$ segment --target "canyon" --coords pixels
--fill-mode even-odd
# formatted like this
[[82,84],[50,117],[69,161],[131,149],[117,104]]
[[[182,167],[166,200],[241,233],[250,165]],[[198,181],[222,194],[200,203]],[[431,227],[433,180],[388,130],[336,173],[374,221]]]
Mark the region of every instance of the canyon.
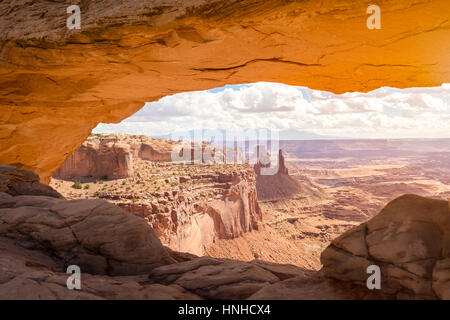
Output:
[[[357,197],[341,202],[329,197],[331,188],[342,188],[341,184],[317,183],[323,179],[324,171],[305,177],[301,169],[311,172],[298,158],[292,163],[283,159],[285,152],[279,152],[280,169],[273,179],[294,179],[301,188],[297,193],[286,196],[276,192],[274,197],[257,201],[257,175],[259,163],[253,167],[245,164],[174,164],[168,161],[146,160],[131,157],[134,169],[131,177],[111,179],[89,176],[80,181],[53,179],[50,187],[41,183],[37,174],[4,165],[0,165],[0,298],[6,299],[254,299],[449,299],[450,270],[448,263],[450,205],[448,201],[412,195],[405,195],[392,200],[378,214],[376,206],[353,215],[339,214],[331,215],[333,210],[345,210],[361,201]],[[184,234],[170,228],[180,217],[180,207],[187,208],[186,204],[173,203],[177,219],[166,217],[166,225],[155,223],[160,218],[160,210],[154,212],[152,204],[165,208],[173,194],[165,193],[176,179],[181,187],[178,192],[189,190],[193,204],[183,215],[207,215],[210,211],[194,210],[201,204],[213,205],[214,199],[204,192],[220,191],[220,208],[215,210],[222,220],[230,219],[236,201],[244,202],[245,195],[258,206],[256,228],[242,229],[231,237],[224,236],[206,224],[205,232],[216,236],[216,240],[202,247],[202,254],[183,253],[164,244],[168,236],[160,231],[166,231],[173,236],[194,233],[193,228],[186,225]],[[65,268],[74,262],[83,269],[83,291],[67,290]],[[365,288],[368,265],[379,265],[382,271],[382,288],[374,291]],[[357,169],[351,169],[349,174],[354,175],[356,170],[389,179],[392,170],[378,172],[360,165],[366,160],[359,155]],[[123,203],[130,205],[145,201],[148,196],[154,197],[147,209],[151,211],[128,209]],[[108,136],[92,136],[93,140],[135,141],[138,137]],[[338,173],[340,179],[347,179],[340,168],[328,168],[325,175],[331,179]],[[330,212],[322,211],[321,201],[332,203]],[[127,187],[140,185],[147,177],[152,177],[142,187],[130,191]],[[129,194],[137,201],[127,201],[119,196]],[[346,157],[346,163],[338,161],[339,166],[351,166],[351,161]],[[433,198],[446,197],[448,191],[434,194]],[[417,169],[408,179],[416,179],[419,174]],[[401,177],[406,181],[405,170],[400,170]],[[193,221],[186,219],[184,223],[193,225]],[[358,183],[350,185],[357,191]],[[91,156],[81,147],[82,154]],[[383,196],[395,198],[395,193]],[[226,202],[230,196],[235,202]],[[158,140],[155,144],[167,144]],[[388,167],[384,159],[384,170]],[[244,184],[245,188],[235,187]]]
[[[81,2],[82,26],[78,31],[66,29],[66,9],[74,1],[0,1],[0,291],[1,299],[450,299],[449,174],[448,140],[346,142],[285,142],[282,146],[286,169],[277,174],[273,185],[284,186],[288,180],[289,190],[275,193],[249,165],[198,164],[182,165],[167,163],[167,151],[144,147],[148,142],[135,138],[136,148],[113,140],[82,145],[99,123],[117,123],[139,110],[143,104],[176,93],[258,81],[279,82],[339,93],[371,90],[385,86],[395,87],[438,86],[450,82],[450,38],[449,1],[382,0],[382,30],[368,30],[366,25],[368,1],[295,1],[231,0],[143,1],[87,0]],[[83,268],[83,291],[67,290],[65,269],[74,262]],[[382,269],[382,290],[370,291],[365,287],[366,267],[375,264]],[[195,235],[187,243],[177,236]]]
[[[58,190],[68,199],[87,198],[95,198],[106,199],[127,211],[143,218],[149,223],[164,244],[174,250],[200,255],[204,254],[206,248],[219,239],[232,239],[257,228],[263,217],[257,201],[256,177],[252,167],[247,164],[196,164],[190,161],[186,164],[176,164],[171,161],[171,154],[179,142],[166,139],[152,139],[144,136],[120,135],[111,134],[103,136],[99,135],[89,137],[56,173],[51,185]],[[192,156],[195,150],[191,148],[186,152]],[[79,189],[75,189],[74,181],[80,184]],[[223,151],[212,149],[216,155]]]
[[[133,157],[133,174],[130,178],[102,180],[103,176],[63,180],[55,178],[50,184],[68,199],[83,199],[102,198],[117,205],[126,211],[143,218],[155,231],[162,243],[173,250],[208,256],[218,259],[229,259],[293,265],[303,270],[320,271],[324,264],[321,260],[322,252],[337,238],[377,215],[387,203],[404,194],[413,193],[437,199],[447,200],[450,192],[448,160],[450,156],[447,146],[450,140],[446,139],[403,141],[281,141],[280,146],[289,151],[278,151],[278,172],[274,175],[259,175],[261,168],[270,165],[226,164],[175,164],[171,162]],[[100,135],[89,138],[84,145],[89,145],[92,140],[115,141],[122,144],[134,144],[141,139],[156,150],[165,144],[166,151],[175,145],[173,141],[124,135]],[[81,181],[79,190],[72,188],[77,181]]]

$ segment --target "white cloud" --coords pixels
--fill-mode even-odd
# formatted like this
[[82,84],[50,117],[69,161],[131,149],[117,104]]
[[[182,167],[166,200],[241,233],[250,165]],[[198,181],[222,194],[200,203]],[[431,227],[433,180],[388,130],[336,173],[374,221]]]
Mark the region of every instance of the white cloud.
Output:
[[450,84],[445,84],[439,87],[398,89],[384,87],[368,93],[355,92],[338,95],[328,92],[314,90],[304,87],[289,86],[277,83],[265,83],[262,82],[239,86],[228,86],[220,90],[188,92],[165,97],[156,102],[148,103],[134,115],[118,124],[100,124],[93,132],[123,132],[136,134],[161,135],[176,131],[205,128],[212,129],[244,130],[251,128],[266,128],[274,130],[292,129],[312,132],[317,134],[351,138],[395,138],[418,137],[450,137]]

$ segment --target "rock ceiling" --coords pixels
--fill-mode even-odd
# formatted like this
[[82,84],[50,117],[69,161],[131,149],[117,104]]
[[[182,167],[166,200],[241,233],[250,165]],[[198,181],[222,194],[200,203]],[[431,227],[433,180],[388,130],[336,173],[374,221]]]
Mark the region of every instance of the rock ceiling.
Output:
[[[306,0],[298,1],[230,0],[144,1],[86,0],[80,2],[82,28],[70,30],[66,27],[67,8],[73,1],[44,1],[6,1],[0,3],[1,54],[0,61],[0,162],[35,171],[45,183],[52,174],[86,138],[98,122],[118,122],[140,109],[146,103],[177,92],[209,89],[227,84],[272,81],[341,93],[349,91],[369,91],[382,86],[398,87],[437,86],[450,81],[450,2],[446,0],[391,0],[359,1]],[[369,30],[366,25],[368,5],[374,3],[381,7],[381,30]]]

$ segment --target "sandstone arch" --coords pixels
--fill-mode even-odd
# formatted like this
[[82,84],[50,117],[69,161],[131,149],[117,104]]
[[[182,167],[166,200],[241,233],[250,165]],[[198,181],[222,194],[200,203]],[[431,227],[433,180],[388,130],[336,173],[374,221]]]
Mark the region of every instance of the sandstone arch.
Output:
[[374,1],[290,0],[233,0],[139,1],[89,0],[81,1],[81,30],[67,30],[66,25],[66,7],[76,1],[56,1],[0,2],[1,55],[0,61],[0,162],[35,171],[44,182],[83,141],[98,122],[117,122],[137,111],[147,101],[152,101],[166,95],[184,91],[207,89],[227,84],[260,81],[273,81],[342,93],[348,91],[369,91],[381,86],[403,87],[440,85],[450,81],[450,2],[446,0],[380,0],[376,1],[382,11],[382,30],[366,29],[366,7]]

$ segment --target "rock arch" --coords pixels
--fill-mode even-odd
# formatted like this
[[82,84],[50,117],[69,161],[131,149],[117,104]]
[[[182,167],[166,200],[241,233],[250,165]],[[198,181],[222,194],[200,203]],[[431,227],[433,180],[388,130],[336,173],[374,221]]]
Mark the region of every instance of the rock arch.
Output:
[[117,122],[137,111],[147,101],[152,101],[167,95],[185,91],[208,89],[226,84],[262,81],[272,81],[341,93],[348,91],[368,91],[383,86],[399,87],[434,86],[450,81],[450,2],[446,0],[423,1],[415,0],[380,0],[382,30],[369,30],[366,26],[366,8],[374,1],[326,0],[291,1],[287,0],[222,0],[150,1],[130,0],[119,3],[113,0],[81,0],[81,30],[67,30],[66,25],[66,8],[75,1],[57,1],[30,1],[26,3],[11,1],[0,3],[0,75],[0,162],[35,171],[45,183],[52,174],[84,140],[99,122]]

